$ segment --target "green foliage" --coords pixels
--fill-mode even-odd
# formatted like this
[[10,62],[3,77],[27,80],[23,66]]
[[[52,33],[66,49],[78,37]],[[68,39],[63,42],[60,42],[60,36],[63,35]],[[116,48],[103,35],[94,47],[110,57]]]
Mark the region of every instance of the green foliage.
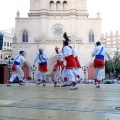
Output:
[[117,74],[119,74],[120,72],[120,61],[118,61],[117,63],[116,61],[115,69]]
[[119,52],[117,50],[115,53],[115,56],[117,56]]
[[111,62],[107,60],[105,62],[105,73],[110,74],[112,71],[113,73],[113,67],[114,67],[112,63],[111,65]]

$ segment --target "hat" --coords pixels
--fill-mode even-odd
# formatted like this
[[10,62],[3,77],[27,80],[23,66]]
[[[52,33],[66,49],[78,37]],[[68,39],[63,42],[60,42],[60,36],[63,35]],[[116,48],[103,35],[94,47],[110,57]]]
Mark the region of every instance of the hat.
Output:
[[43,51],[43,48],[39,48],[39,50]]

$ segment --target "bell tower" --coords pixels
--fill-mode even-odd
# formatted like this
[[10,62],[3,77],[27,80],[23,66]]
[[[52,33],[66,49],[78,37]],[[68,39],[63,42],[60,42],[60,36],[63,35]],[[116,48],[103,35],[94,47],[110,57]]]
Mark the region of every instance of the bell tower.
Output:
[[30,0],[30,13],[28,13],[28,16],[31,17],[49,16],[69,16],[84,17],[88,17],[87,8],[87,3],[86,1],[88,0]]

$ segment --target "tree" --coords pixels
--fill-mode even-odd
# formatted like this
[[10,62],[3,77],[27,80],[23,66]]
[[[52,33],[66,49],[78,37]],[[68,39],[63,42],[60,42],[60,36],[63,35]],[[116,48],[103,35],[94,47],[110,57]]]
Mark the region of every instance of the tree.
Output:
[[117,78],[119,73],[120,75],[120,61],[118,61],[119,62],[116,62],[115,68],[116,74],[116,76]]
[[106,60],[105,63],[105,73],[110,75],[108,76],[111,77],[111,73],[115,72],[113,71],[114,69],[114,67],[113,63],[112,65],[110,61]]

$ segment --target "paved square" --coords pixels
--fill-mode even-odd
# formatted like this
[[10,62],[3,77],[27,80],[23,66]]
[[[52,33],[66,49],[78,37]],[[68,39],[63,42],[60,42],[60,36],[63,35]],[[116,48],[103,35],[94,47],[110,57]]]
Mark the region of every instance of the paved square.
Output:
[[108,85],[101,85],[101,88],[95,88],[95,86],[91,84],[79,84],[78,86],[78,90],[69,90],[69,87],[64,87],[54,88],[53,85],[49,84],[45,87],[41,85],[36,86],[35,84],[27,84],[24,86],[19,86],[18,84],[14,84],[12,87],[8,87],[4,84],[5,85],[0,85],[0,120],[120,120],[120,110],[116,110],[115,108],[120,106],[120,85],[114,85],[116,84]]

